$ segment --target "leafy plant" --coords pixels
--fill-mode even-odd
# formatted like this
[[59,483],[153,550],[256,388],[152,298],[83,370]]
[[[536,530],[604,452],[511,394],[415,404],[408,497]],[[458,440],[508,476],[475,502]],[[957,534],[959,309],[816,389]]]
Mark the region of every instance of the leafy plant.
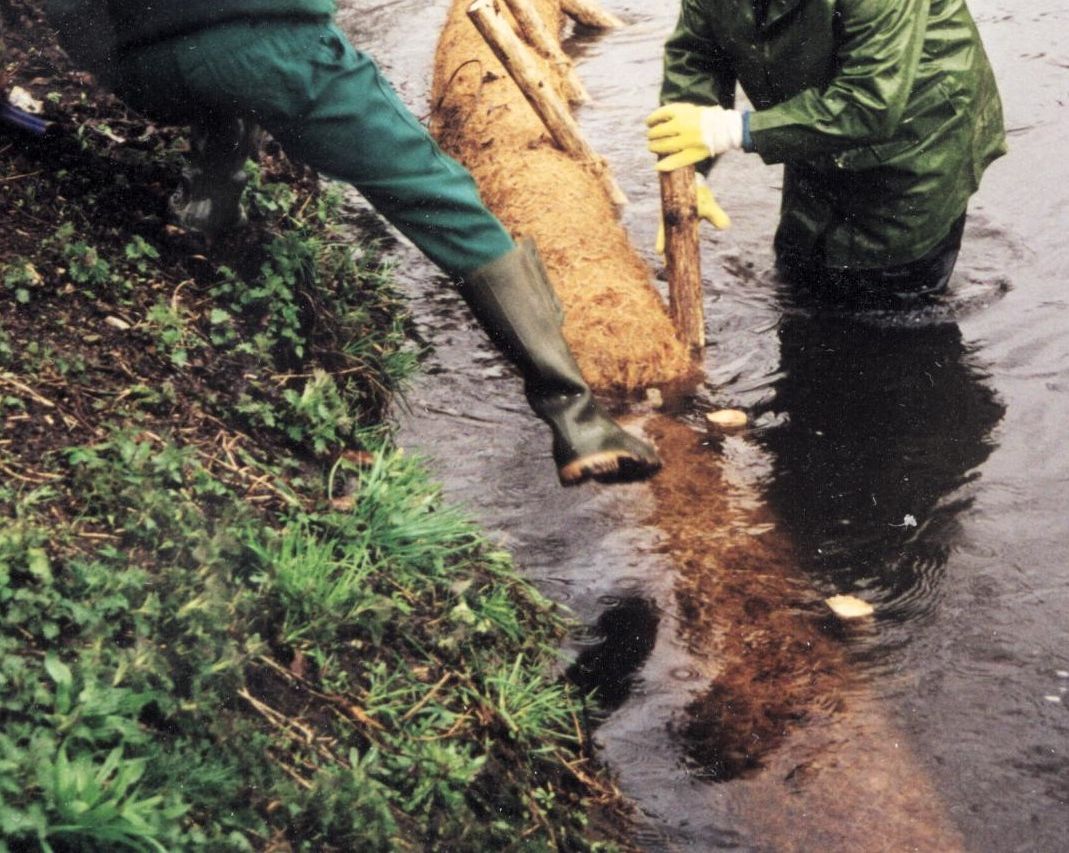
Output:
[[93,286],[104,284],[109,280],[111,272],[109,265],[96,248],[80,241],[76,241],[65,246],[63,252],[68,264],[68,274],[75,283]]
[[32,262],[24,258],[14,258],[3,266],[0,270],[0,278],[6,288],[13,290],[16,302],[26,304],[30,302],[32,292],[42,286],[43,278]]
[[267,573],[267,591],[278,595],[284,613],[281,637],[286,644],[329,645],[340,637],[357,630],[370,636],[373,642],[381,642],[386,626],[397,610],[390,599],[375,593],[370,581],[376,567],[368,550],[357,547],[343,548],[333,541],[317,539],[304,525],[286,528],[276,545],[258,549]]
[[143,274],[148,273],[153,267],[155,262],[160,260],[160,252],[140,235],[135,235],[124,247],[123,252],[125,259],[133,264],[137,271]]
[[122,747],[116,747],[99,763],[84,753],[70,760],[65,747],[60,747],[53,761],[42,764],[38,773],[38,783],[46,807],[55,815],[40,839],[43,850],[52,851],[50,840],[80,846],[90,845],[103,849],[155,850],[164,853],[168,849],[156,839],[165,833],[162,829],[185,813],[187,806],[175,798],[168,804],[162,794],[143,796],[137,787],[146,769],[146,759],[124,759]]
[[190,350],[201,347],[202,343],[193,324],[188,321],[181,306],[161,299],[149,311],[146,318],[146,327],[153,336],[158,350],[169,358],[170,362],[176,367],[182,367],[189,363]]

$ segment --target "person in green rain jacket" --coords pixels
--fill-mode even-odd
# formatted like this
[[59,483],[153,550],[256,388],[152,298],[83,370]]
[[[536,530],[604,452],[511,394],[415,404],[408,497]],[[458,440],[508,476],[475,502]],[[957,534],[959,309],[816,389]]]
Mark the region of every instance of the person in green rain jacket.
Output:
[[516,244],[482,202],[470,174],[445,154],[401,102],[369,56],[354,48],[332,21],[334,0],[47,0],[47,12],[70,56],[94,72],[129,104],[161,122],[194,126],[184,199],[176,206],[187,221],[211,233],[242,223],[240,195],[255,125],[270,133],[290,157],[356,187],[374,207],[456,282],[463,297],[487,334],[521,372],[529,405],[550,427],[559,480],[567,486],[590,479],[611,482],[649,477],[661,467],[655,449],[619,427],[594,398],[560,332],[561,312],[533,243]]
[[[993,74],[965,0],[683,0],[678,26],[667,42],[660,108],[647,119],[649,148],[660,156],[659,171],[696,163],[705,172],[712,159],[734,148],[757,153],[767,164],[784,163],[781,217],[774,243],[778,267],[785,276],[817,291],[916,294],[944,289],[958,254],[968,199],[977,190],[984,168],[1006,151],[1001,105]],[[716,226],[727,222],[708,189],[699,183],[700,212]],[[753,109],[735,109],[736,84],[740,84]]]

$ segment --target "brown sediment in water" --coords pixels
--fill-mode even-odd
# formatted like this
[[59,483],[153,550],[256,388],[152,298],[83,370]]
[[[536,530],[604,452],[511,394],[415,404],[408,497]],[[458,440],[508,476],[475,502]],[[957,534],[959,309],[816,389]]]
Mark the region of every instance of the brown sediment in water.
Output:
[[964,840],[942,809],[938,794],[904,738],[851,669],[842,639],[829,629],[834,623],[816,592],[800,577],[790,544],[781,537],[752,487],[725,477],[723,458],[699,432],[666,417],[657,417],[645,427],[662,451],[666,468],[651,482],[655,499],[654,524],[666,534],[664,549],[678,570],[676,594],[682,620],[679,632],[692,654],[706,663],[707,686],[697,692],[673,727],[687,751],[693,775],[714,782],[731,781],[737,814],[764,850],[963,850]]
[[[470,0],[457,0],[451,10],[437,49],[432,96],[432,130],[444,149],[472,172],[484,200],[515,237],[528,236],[535,240],[565,310],[564,333],[588,382],[597,390],[626,392],[673,382],[694,374],[694,365],[675,333],[647,267],[630,242],[596,169],[573,159],[554,144],[543,124],[465,14]],[[558,0],[534,0],[552,32],[560,32],[563,18]],[[543,62],[545,78],[562,91],[558,70]]]
[[664,417],[647,424],[647,433],[659,444],[666,466],[653,483],[656,526],[666,534],[664,549],[678,570],[675,593],[682,620],[679,633],[693,656],[709,660],[712,685],[688,705],[686,718],[676,727],[703,776],[719,781],[745,776],[763,766],[765,755],[779,747],[795,725],[840,708],[844,671],[841,650],[833,640],[815,627],[820,620],[820,600],[811,588],[797,580],[792,551],[763,516],[763,508],[745,488],[724,479],[721,456],[694,430]]
[[[666,468],[652,482],[655,525],[665,533],[665,551],[678,571],[676,593],[681,620],[679,634],[701,666],[705,683],[671,726],[686,750],[693,776],[730,784],[732,811],[763,850],[962,850],[964,841],[940,807],[940,801],[921,764],[872,695],[852,672],[842,640],[829,631],[823,601],[801,576],[789,542],[780,537],[754,489],[724,477],[723,457],[692,429],[664,416],[646,424],[664,459]],[[693,372],[690,360],[672,329],[647,268],[632,247],[597,174],[557,149],[534,113],[466,17],[467,0],[457,0],[439,42],[435,71],[433,128],[444,148],[470,168],[487,203],[515,235],[536,239],[567,313],[565,332],[589,381],[598,389],[630,390],[672,382]],[[552,30],[559,31],[561,15],[557,0],[534,0]]]

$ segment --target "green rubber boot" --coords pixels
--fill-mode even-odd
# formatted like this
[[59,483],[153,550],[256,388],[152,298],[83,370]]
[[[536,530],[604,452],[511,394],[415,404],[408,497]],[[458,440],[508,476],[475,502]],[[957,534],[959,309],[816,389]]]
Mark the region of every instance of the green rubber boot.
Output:
[[489,337],[518,369],[524,380],[527,399],[534,412],[550,426],[553,434],[553,452],[561,485],[570,486],[592,479],[602,482],[624,482],[649,478],[662,466],[654,448],[619,427],[594,398],[560,331],[562,312],[533,242],[526,239],[514,250],[469,274],[459,284],[460,292]]

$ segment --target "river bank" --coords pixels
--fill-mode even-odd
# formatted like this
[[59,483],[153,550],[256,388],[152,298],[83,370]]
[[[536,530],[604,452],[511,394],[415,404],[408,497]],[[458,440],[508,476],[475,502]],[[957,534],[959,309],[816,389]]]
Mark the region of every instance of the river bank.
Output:
[[581,695],[559,678],[558,645],[567,623],[465,516],[446,504],[419,461],[398,448],[387,412],[421,357],[386,260],[346,217],[343,203],[268,142],[247,194],[250,228],[210,245],[167,223],[166,197],[177,182],[185,139],[130,112],[68,65],[52,43],[34,3],[13,3],[19,26],[5,29],[3,66],[58,125],[44,138],[0,131],[0,301],[0,849],[169,850],[626,849],[627,808],[588,754]]

